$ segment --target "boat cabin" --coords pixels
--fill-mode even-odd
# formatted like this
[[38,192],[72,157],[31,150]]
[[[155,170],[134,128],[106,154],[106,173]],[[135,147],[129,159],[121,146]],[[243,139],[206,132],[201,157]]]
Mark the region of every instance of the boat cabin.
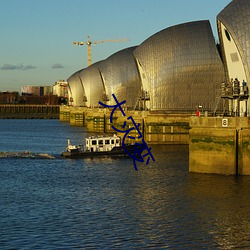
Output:
[[100,137],[92,136],[85,139],[86,141],[85,150],[87,151],[94,152],[111,151],[114,147],[118,147],[121,146],[121,138],[114,134],[113,136],[98,136]]

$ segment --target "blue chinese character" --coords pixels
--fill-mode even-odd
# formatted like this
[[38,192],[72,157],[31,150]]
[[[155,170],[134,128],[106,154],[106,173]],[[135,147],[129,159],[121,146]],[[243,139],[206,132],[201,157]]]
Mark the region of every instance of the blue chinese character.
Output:
[[148,165],[150,158],[150,156],[152,160],[155,161],[155,160],[151,152],[151,146],[149,149],[145,141],[144,140],[143,138],[142,141],[144,146],[143,151],[145,150],[148,152],[142,156],[144,157],[149,156],[146,163]]
[[110,116],[110,123],[112,123],[113,119],[113,115],[115,110],[119,107],[124,117],[125,116],[126,116],[121,106],[123,104],[127,102],[125,100],[120,103],[118,101],[114,94],[111,95],[114,97],[114,98],[117,104],[115,105],[108,105],[104,104],[99,101],[99,104],[105,107],[109,108],[113,108],[113,109]]
[[[148,156],[146,164],[148,165],[151,156],[151,158],[154,162],[155,160],[151,152],[151,147],[149,148],[143,138],[142,140],[142,144],[138,143],[135,143],[134,152],[132,156],[124,147],[125,150],[133,159],[134,166],[136,171],[138,171],[136,164],[136,161],[140,162],[144,162],[144,157]],[[143,150],[144,151],[146,150],[145,154],[142,155]],[[138,146],[140,146],[139,148],[138,150]]]
[[[126,130],[122,130],[115,128],[112,124],[112,128],[116,131],[121,133],[125,133],[124,137],[123,135],[122,146],[123,148],[126,152],[133,160],[134,166],[136,171],[138,171],[136,164],[136,161],[140,162],[144,162],[144,157],[148,156],[148,158],[146,164],[147,164],[147,166],[151,156],[152,161],[156,161],[155,160],[151,152],[151,147],[149,148],[143,138],[142,140],[142,144],[140,143],[135,143],[135,145],[132,145],[134,149],[132,153],[131,147],[126,147],[125,142],[126,137],[130,138],[131,139],[135,139],[135,137],[127,135],[133,130],[136,129],[139,135],[138,138],[139,139],[143,137],[139,129],[140,123],[136,124],[132,116],[131,116],[127,118],[127,120],[131,120],[134,126]],[[117,99],[113,93],[112,95],[116,101],[116,105],[108,105],[104,104],[99,101],[99,104],[105,107],[109,108],[113,108],[113,109],[110,116],[110,123],[113,123],[113,115],[116,109],[119,107],[124,117],[125,116],[126,116],[121,106],[123,104],[127,102],[125,101],[119,103]],[[125,120],[122,128],[124,129],[126,125],[126,121]],[[142,151],[148,151],[143,155],[142,156]]]
[[[133,160],[134,166],[136,171],[138,171],[136,164],[136,161],[140,162],[144,162],[144,160],[143,158],[149,155],[149,156],[146,163],[148,166],[148,163],[151,156],[151,158],[154,162],[155,160],[151,152],[151,146],[149,149],[143,138],[142,140],[142,144],[139,143],[135,143],[134,148],[134,150],[133,154],[129,151],[125,145],[125,141],[126,137],[127,137],[131,139],[135,139],[136,138],[128,135],[131,131],[135,129],[138,131],[139,135],[138,139],[142,138],[142,135],[139,129],[140,124],[136,124],[132,117],[131,116],[127,118],[127,120],[131,119],[134,125],[134,127],[132,127],[126,130],[122,130],[115,128],[112,124],[112,128],[118,132],[126,134],[123,136],[122,145],[124,149],[131,158],[133,158]],[[147,150],[147,153],[143,155],[140,154],[145,150]],[[126,120],[123,125],[123,128],[125,128],[126,122]]]
[[[132,127],[126,130],[120,130],[116,128],[112,125],[112,128],[116,131],[121,133],[125,133],[124,137],[123,138],[123,142],[122,142],[124,145],[125,139],[127,136],[129,137],[127,138],[134,139],[135,139],[135,137],[129,136],[128,136],[129,133],[130,132],[135,129],[136,129],[139,134],[139,135],[138,139],[142,138],[142,135],[139,129],[140,124],[136,124],[132,117],[131,116],[126,119],[128,120],[132,120],[132,121],[134,125],[134,127]],[[124,129],[126,125],[126,121],[125,120],[122,128]]]

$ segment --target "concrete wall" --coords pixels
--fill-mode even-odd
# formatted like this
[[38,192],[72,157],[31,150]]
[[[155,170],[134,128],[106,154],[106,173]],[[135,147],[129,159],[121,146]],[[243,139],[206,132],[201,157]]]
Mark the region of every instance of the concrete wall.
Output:
[[250,118],[246,117],[231,117],[227,118],[213,117],[190,117],[190,127],[191,127],[189,135],[189,172],[224,174],[229,174],[250,175]]
[[[110,122],[111,109],[95,109],[75,107],[61,106],[60,111],[60,120],[68,122],[74,126],[86,126],[88,132],[93,132],[108,133],[112,134],[117,132],[112,127],[112,125],[116,128],[123,131],[134,126],[132,121],[127,119],[128,117],[132,117],[136,124],[140,123],[139,129],[144,135],[145,141],[151,144],[188,144],[189,140],[189,115],[172,115],[151,113],[148,111],[124,111],[126,116],[124,117],[119,109],[114,112],[112,124]],[[134,130],[129,133],[130,136],[139,137],[138,131]],[[127,138],[126,143],[135,141],[134,139]],[[124,133],[117,133],[119,136],[123,137]],[[126,121],[126,126],[123,128],[124,121]],[[139,141],[142,139],[137,139],[135,140]]]

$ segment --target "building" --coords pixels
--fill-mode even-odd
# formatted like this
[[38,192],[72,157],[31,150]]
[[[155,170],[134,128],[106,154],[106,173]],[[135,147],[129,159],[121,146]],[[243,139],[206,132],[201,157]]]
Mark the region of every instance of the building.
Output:
[[[209,20],[195,21],[176,25],[157,32],[143,42],[138,46],[119,51],[102,61],[74,73],[68,80],[68,85],[72,105],[79,106],[98,107],[98,100],[113,105],[111,95],[115,94],[119,101],[126,100],[127,109],[146,109],[157,112],[170,113],[190,113],[200,107],[205,111],[213,113],[217,106],[222,95],[221,87],[230,84],[231,80],[236,78],[240,81],[238,97],[233,96],[228,107],[232,115],[243,115],[249,114],[250,109],[246,90],[250,77],[250,6],[247,0],[234,0],[218,14],[217,19],[220,44],[216,45]],[[218,107],[222,110],[222,104]]]
[[[247,86],[245,83],[250,83],[250,5],[248,0],[234,0],[228,5],[218,14],[217,19],[218,31],[221,45],[222,49],[222,54],[226,72],[226,84],[229,86],[233,84],[236,78],[239,82],[240,88],[239,93],[233,96],[229,100],[231,105],[231,110],[235,113],[237,113],[237,109],[239,109],[240,116],[250,115],[250,104],[248,101],[248,95],[244,96],[244,92]],[[237,103],[240,98],[240,104]]]
[[37,96],[52,95],[53,93],[53,87],[51,86],[23,86],[22,85],[21,90],[22,95],[33,95]]
[[21,95],[19,102],[23,104],[45,105],[57,105],[60,103],[60,99],[57,95],[53,95],[53,87],[51,86],[22,86],[21,91]]
[[112,105],[116,104],[111,94],[115,94],[116,98],[121,101],[126,100],[126,108],[131,109],[135,107],[140,96],[141,90],[141,82],[139,73],[137,69],[136,63],[133,52],[138,46],[134,46],[117,52],[112,55],[105,60],[101,62],[99,68],[104,88],[104,94],[106,97],[107,104]]
[[194,111],[198,106],[202,106],[204,110],[212,111],[215,102],[217,93],[224,79],[224,70],[222,62],[214,40],[211,28],[209,21],[197,21],[178,25],[165,29],[155,34],[138,46],[129,48],[119,51],[107,58],[73,74],[68,80],[72,98],[72,105],[78,106],[97,107],[99,101],[112,105],[114,104],[112,93],[121,101],[126,100],[126,106],[128,109],[141,108],[146,108],[153,111],[170,112],[187,112]]
[[19,93],[17,92],[0,92],[0,104],[17,104],[19,101]]
[[59,97],[68,98],[68,84],[67,82],[63,80],[60,80],[56,82],[55,83],[52,88],[53,88],[53,95],[55,95]]
[[216,94],[220,88],[221,83],[224,81],[224,68],[216,46],[209,21],[205,20],[181,24],[163,30],[155,34],[142,43],[134,52],[135,57],[141,77],[143,89],[149,93],[150,99],[146,104],[148,109],[169,112],[188,112],[196,109],[196,107],[201,106],[206,110],[212,111],[216,98]]

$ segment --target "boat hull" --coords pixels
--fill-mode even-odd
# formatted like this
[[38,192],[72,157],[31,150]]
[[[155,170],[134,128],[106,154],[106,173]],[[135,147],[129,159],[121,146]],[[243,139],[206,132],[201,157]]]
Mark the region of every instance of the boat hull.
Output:
[[[81,158],[85,158],[104,157],[129,157],[129,155],[122,146],[118,147],[114,147],[111,151],[99,151],[95,152],[87,151],[70,151],[72,152],[67,151],[63,152],[62,155],[63,157],[68,158],[74,159]],[[142,147],[143,146],[133,145],[128,145],[124,147],[126,148],[126,150],[131,154],[133,154],[135,150],[135,147],[137,147],[137,149],[141,151]]]

